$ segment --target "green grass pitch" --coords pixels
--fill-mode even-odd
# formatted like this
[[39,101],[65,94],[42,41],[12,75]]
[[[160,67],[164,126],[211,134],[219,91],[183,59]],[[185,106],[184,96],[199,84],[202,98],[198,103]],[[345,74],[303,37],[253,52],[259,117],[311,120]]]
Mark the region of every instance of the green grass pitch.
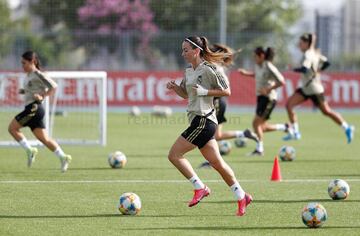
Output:
[[[224,157],[234,170],[244,189],[253,195],[254,201],[248,208],[245,217],[235,217],[236,203],[234,197],[228,186],[223,182],[217,172],[211,169],[196,169],[199,176],[212,190],[212,194],[198,205],[192,208],[187,208],[187,202],[192,198],[192,187],[167,159],[168,150],[176,138],[188,126],[184,114],[177,114],[167,119],[154,118],[146,114],[137,118],[130,117],[125,114],[109,113],[108,122],[108,145],[104,147],[94,146],[90,147],[64,146],[64,150],[74,157],[67,174],[60,173],[60,163],[46,148],[40,148],[36,161],[31,169],[27,169],[25,153],[20,147],[0,148],[0,235],[360,235],[360,140],[355,138],[353,144],[347,145],[343,130],[318,112],[307,112],[299,115],[302,140],[285,143],[280,138],[285,134],[278,132],[265,134],[265,157],[247,157],[246,154],[254,149],[255,145],[249,141],[246,148],[233,148],[230,154]],[[309,229],[302,223],[300,215],[303,207],[309,202],[320,202],[326,209],[329,217],[321,229]],[[283,182],[270,182],[270,177],[274,158],[281,146],[286,144],[294,146],[297,152],[297,156],[294,162],[280,162]],[[134,192],[139,195],[142,201],[142,210],[139,216],[122,216],[117,209],[118,197],[125,192]],[[332,201],[327,194],[328,183],[335,178],[347,180],[351,189],[349,198],[344,201]],[[251,125],[252,114],[234,114],[228,115],[229,122],[224,125],[224,130],[243,129]],[[128,163],[124,169],[111,169],[107,162],[107,154],[116,150],[121,150],[127,155]],[[204,160],[197,149],[186,155],[195,168]],[[359,113],[344,113],[344,117],[351,123],[360,128]],[[283,122],[286,118],[285,113],[280,112],[273,114],[271,122]]]

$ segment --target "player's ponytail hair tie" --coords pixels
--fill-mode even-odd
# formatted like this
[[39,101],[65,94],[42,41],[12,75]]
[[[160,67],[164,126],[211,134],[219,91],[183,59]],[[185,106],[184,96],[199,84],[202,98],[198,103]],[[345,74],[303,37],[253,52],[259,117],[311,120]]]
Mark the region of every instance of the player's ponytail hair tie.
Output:
[[185,38],[186,41],[190,43],[194,46],[198,48],[202,51],[203,51],[203,48],[202,48],[197,44],[190,39],[189,38]]
[[192,49],[199,48],[200,50],[199,56],[206,61],[212,63],[216,63],[221,64],[224,62],[224,58],[227,57],[231,56],[231,53],[223,52],[212,52],[209,47],[209,43],[206,37],[202,36],[203,37],[195,36],[185,37],[184,41],[189,43]]
[[32,51],[33,50],[29,50],[27,51],[22,54],[22,58],[30,62],[32,62],[33,61],[37,69],[40,70],[41,65],[40,62],[39,58],[36,52]]
[[209,47],[212,53],[222,53],[224,54],[223,61],[221,64],[227,67],[229,67],[233,62],[236,53],[237,55],[243,49],[237,49],[239,50],[235,51],[231,48],[230,47],[223,44],[216,43]]
[[269,47],[266,49],[265,50],[263,46],[258,46],[260,47],[255,48],[254,53],[259,56],[263,54],[265,59],[265,60],[269,61],[273,61],[275,54],[275,50],[271,47]]
[[303,41],[308,43],[309,45],[309,47],[315,47],[316,37],[316,35],[312,33],[306,33],[304,34],[299,38]]

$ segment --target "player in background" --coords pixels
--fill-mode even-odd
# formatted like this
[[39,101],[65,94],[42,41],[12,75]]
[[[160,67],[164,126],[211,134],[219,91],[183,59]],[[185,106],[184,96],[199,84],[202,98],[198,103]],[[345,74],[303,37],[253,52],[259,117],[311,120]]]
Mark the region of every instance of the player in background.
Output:
[[233,171],[229,165],[224,161],[220,154],[217,142],[214,137],[217,127],[217,120],[214,110],[213,97],[229,96],[231,93],[228,83],[218,71],[216,67],[213,63],[221,63],[224,57],[224,53],[213,53],[209,48],[208,40],[204,37],[193,36],[185,39],[182,43],[182,55],[189,66],[185,71],[185,76],[179,86],[173,80],[167,84],[167,88],[174,91],[178,95],[183,98],[188,100],[187,114],[189,119],[190,125],[177,139],[169,151],[168,158],[171,163],[193,184],[194,190],[194,194],[193,198],[189,203],[189,208],[199,203],[202,199],[210,194],[210,190],[201,180],[197,175],[190,163],[184,156],[187,153],[197,147],[206,160],[210,162],[211,166],[220,174],[226,183],[231,189],[238,201],[238,207],[236,215],[241,216],[245,214],[246,206],[251,203],[252,199],[251,195],[245,193],[237,180]]
[[[215,139],[218,141],[223,140],[237,138],[247,138],[258,142],[258,137],[252,132],[248,128],[243,131],[239,130],[233,131],[222,131],[223,123],[227,122],[225,115],[227,104],[227,99],[224,97],[215,97],[214,100],[215,111],[218,124],[215,135]],[[223,77],[227,82],[230,85],[228,78],[225,72],[226,68],[230,67],[233,62],[233,58],[235,53],[234,50],[227,46],[219,44],[213,44],[210,48],[212,52],[217,53],[224,53],[224,57],[222,63],[216,63],[217,70]],[[206,161],[199,166],[200,168],[205,167],[210,167],[210,163]]]
[[26,51],[22,56],[21,62],[23,69],[26,74],[25,87],[18,92],[25,96],[25,109],[14,118],[10,123],[8,129],[9,132],[14,138],[26,151],[28,159],[27,164],[30,168],[33,163],[38,152],[37,147],[32,147],[20,129],[27,126],[29,127],[36,138],[40,141],[60,159],[61,165],[61,171],[64,172],[68,169],[68,166],[71,161],[71,156],[64,153],[60,146],[54,140],[47,136],[43,119],[45,114],[45,112],[42,103],[46,96],[51,96],[55,91],[57,84],[44,73],[40,69],[40,62],[36,53],[32,51]]
[[293,139],[297,140],[301,138],[301,134],[299,128],[298,119],[294,111],[294,108],[309,99],[311,99],[314,105],[318,107],[324,115],[332,119],[336,123],[342,127],[345,133],[347,139],[347,143],[349,143],[353,140],[355,128],[347,123],[341,115],[331,109],[328,103],[325,99],[324,92],[324,88],[321,82],[320,72],[325,70],[330,64],[325,56],[321,55],[320,51],[315,49],[316,37],[314,34],[308,33],[304,33],[300,38],[298,46],[304,55],[301,61],[301,66],[293,70],[301,74],[301,80],[302,84],[287,101],[286,107],[290,123],[289,131],[288,135],[283,138],[285,141]]
[[258,47],[254,50],[255,68],[254,72],[245,70],[241,68],[237,70],[243,75],[254,78],[256,82],[256,88],[257,102],[256,113],[253,122],[253,128],[259,139],[255,150],[250,155],[255,156],[253,155],[264,156],[264,147],[263,143],[264,137],[264,132],[277,131],[287,131],[287,124],[269,124],[267,121],[276,105],[277,95],[276,89],[284,85],[285,81],[282,75],[272,62],[275,55],[274,50],[270,47],[265,50],[263,47]]
[[[227,105],[227,99],[224,97],[214,97],[214,103],[218,125],[215,135],[215,139],[218,141],[227,139],[240,138],[246,138],[251,139],[257,142],[257,136],[248,129],[246,129],[243,131],[239,130],[235,131],[222,131],[222,124],[226,122],[225,114]],[[218,44],[212,44],[211,51],[215,53],[222,53],[226,54],[221,63],[215,63],[216,67],[219,72],[227,82],[229,85],[229,81],[224,69],[228,68],[232,64],[233,60],[234,51],[230,48],[224,45]]]

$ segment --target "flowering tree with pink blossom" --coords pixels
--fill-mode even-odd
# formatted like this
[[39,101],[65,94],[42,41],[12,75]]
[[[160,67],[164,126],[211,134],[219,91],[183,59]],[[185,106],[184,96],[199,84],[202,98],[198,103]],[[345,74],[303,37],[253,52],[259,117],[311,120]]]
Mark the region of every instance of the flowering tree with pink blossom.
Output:
[[115,35],[120,35],[129,32],[137,31],[141,37],[139,40],[141,49],[145,49],[148,48],[149,41],[152,35],[156,32],[158,28],[153,22],[153,14],[149,7],[149,0],[86,0],[85,5],[81,6],[78,10],[79,21],[87,30],[91,30],[96,33],[104,36]]

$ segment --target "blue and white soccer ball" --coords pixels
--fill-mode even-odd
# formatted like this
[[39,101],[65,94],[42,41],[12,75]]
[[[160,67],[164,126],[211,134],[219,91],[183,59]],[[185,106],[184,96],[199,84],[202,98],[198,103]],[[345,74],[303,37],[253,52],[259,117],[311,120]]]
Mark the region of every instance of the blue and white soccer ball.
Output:
[[141,209],[141,201],[138,195],[134,193],[128,192],[129,193],[125,193],[120,196],[118,208],[121,213],[125,215],[138,215]]
[[111,167],[114,168],[122,168],[126,165],[127,161],[125,154],[119,151],[115,151],[115,152],[109,154],[108,158],[108,162]]
[[234,141],[235,146],[239,148],[246,147],[247,143],[247,141],[246,143],[247,139],[242,137],[238,137],[240,138],[236,138]]
[[328,193],[330,197],[334,200],[341,200],[345,199],[349,196],[350,190],[350,188],[347,182],[343,180],[339,179],[335,179],[330,182],[328,186]]
[[317,228],[323,225],[323,224],[327,219],[328,218],[326,210],[322,205],[318,203],[312,202],[313,203],[309,203],[307,206],[306,205],[302,211],[302,220],[304,224],[310,228]]
[[219,150],[221,155],[226,155],[230,153],[231,149],[231,143],[229,141],[225,140],[222,140],[218,142]]
[[283,161],[292,161],[294,160],[296,156],[296,152],[294,148],[291,146],[282,146],[280,150],[278,156],[279,154],[279,158]]

